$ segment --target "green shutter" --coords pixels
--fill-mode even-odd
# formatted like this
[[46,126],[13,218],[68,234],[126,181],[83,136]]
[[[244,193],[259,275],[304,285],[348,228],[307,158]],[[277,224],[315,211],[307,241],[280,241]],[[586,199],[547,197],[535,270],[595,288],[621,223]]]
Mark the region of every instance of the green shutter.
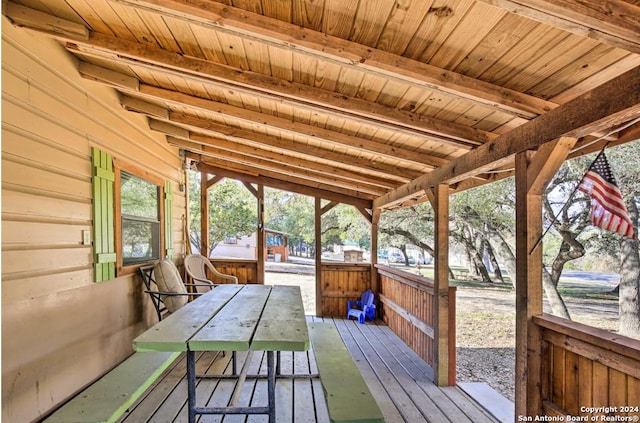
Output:
[[166,258],[172,259],[173,255],[173,234],[172,230],[173,212],[173,195],[172,186],[170,181],[165,181],[164,192],[164,221],[165,253]]
[[115,266],[116,258],[114,233],[115,229],[114,222],[114,182],[115,178],[111,155],[92,147],[92,158],[93,212],[94,236],[94,264],[95,282],[115,279]]

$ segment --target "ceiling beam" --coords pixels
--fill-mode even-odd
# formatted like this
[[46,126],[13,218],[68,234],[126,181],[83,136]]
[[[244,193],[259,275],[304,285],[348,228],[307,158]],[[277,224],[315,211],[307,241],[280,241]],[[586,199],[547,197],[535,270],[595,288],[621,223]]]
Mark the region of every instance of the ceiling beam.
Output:
[[208,147],[216,148],[221,154],[223,150],[229,152],[229,156],[232,160],[236,154],[253,157],[255,164],[269,163],[268,167],[289,175],[304,177],[308,179],[323,178],[331,183],[365,192],[374,193],[379,195],[399,186],[398,182],[385,180],[371,175],[365,175],[338,168],[333,164],[327,164],[291,157],[286,157],[276,152],[258,150],[251,154],[247,154],[242,147],[233,149],[232,143],[225,143],[221,140],[206,136],[192,133],[190,139],[201,144],[204,152],[208,152]]
[[[344,179],[338,176],[285,164],[271,160],[228,150],[214,145],[202,143],[199,148],[189,149],[193,152],[198,152],[204,156],[212,158],[216,160],[222,159],[232,163],[243,165],[251,166],[263,174],[270,172],[275,172],[278,174],[286,175],[286,180],[303,184],[304,182],[323,184],[327,186],[342,188],[369,195],[378,196],[389,190],[363,182]],[[168,137],[168,143],[179,148],[192,147],[193,142],[186,142],[180,138]]]
[[422,62],[285,22],[254,13],[211,0],[190,1],[178,0],[119,0],[124,3],[167,16],[214,29],[219,31],[256,40],[262,43],[338,64],[342,66],[377,75],[386,79],[392,79],[422,89],[434,90],[504,112],[514,116],[530,119],[557,106],[554,103],[427,64]]
[[412,136],[424,137],[430,140],[459,148],[464,147],[468,148],[483,144],[496,137],[496,134],[459,124],[389,107],[384,105],[299,83],[292,82],[246,70],[242,70],[203,59],[191,57],[142,44],[92,32],[89,41],[75,40],[67,43],[67,47],[70,51],[126,65],[145,68],[149,70],[191,79],[204,83],[272,101],[282,102],[293,107],[298,107],[314,112],[334,114],[346,119],[352,119],[366,124],[392,131],[401,131]]
[[335,166],[345,168],[354,167],[371,172],[377,173],[381,176],[405,182],[422,174],[424,172],[406,169],[402,169],[398,166],[379,162],[374,157],[370,159],[346,155],[345,154],[284,139],[237,128],[230,127],[207,120],[180,113],[175,113],[163,108],[129,96],[125,95],[121,97],[121,103],[126,110],[144,114],[153,119],[160,119],[178,125],[186,135],[177,135],[187,139],[192,136],[188,133],[191,130],[229,141],[230,140],[245,145],[275,148],[285,154],[294,153],[331,163]]
[[578,35],[594,39],[607,44],[635,53],[640,55],[640,7],[624,0],[583,0],[579,1],[571,0],[480,0],[514,13]]
[[[352,172],[344,172],[330,165],[292,157],[284,160],[282,154],[275,152],[239,145],[233,142],[203,135],[190,133],[188,139],[180,138],[166,134],[168,142],[183,149],[203,154],[220,155],[226,152],[229,160],[247,163],[258,167],[263,166],[267,168],[275,169],[290,175],[305,177],[314,176],[310,171],[314,172],[318,179],[323,178],[342,186],[347,186],[369,192],[381,194],[399,185],[398,183],[392,183]],[[158,130],[157,126],[150,122],[151,129]]]
[[[179,92],[162,88],[140,83],[135,91],[137,95],[153,100],[166,102],[168,106],[175,105],[205,112],[218,114],[224,117],[228,117],[252,124],[258,124],[264,127],[282,131],[292,135],[306,137],[311,140],[349,148],[370,154],[374,153],[384,157],[411,162],[432,167],[437,167],[447,163],[449,159],[433,156],[427,151],[419,150],[411,150],[378,141],[350,135],[328,129],[299,122],[265,113],[250,110],[216,101],[204,99]],[[79,69],[84,78],[95,79],[91,75],[101,68],[82,62]],[[124,87],[115,87],[120,89]]]
[[[196,109],[222,116],[228,116],[253,125],[270,128],[300,137],[307,137],[311,140],[359,151],[369,156],[384,157],[391,159],[433,168],[447,164],[449,160],[429,155],[430,151],[411,150],[380,142],[352,136],[327,129],[290,120],[221,103],[215,101],[202,99],[177,92],[142,84],[138,93],[149,99],[192,109]],[[210,120],[193,120],[193,125],[198,128],[211,130],[231,136],[239,136],[252,141],[273,145],[262,140],[270,137],[258,134],[251,135],[249,131],[224,125]],[[135,110],[133,103],[141,100],[136,100],[137,97],[125,96],[126,106],[131,110]],[[83,69],[81,74],[86,75],[87,70]],[[161,116],[159,111],[155,116]],[[154,106],[149,105],[145,110]]]
[[374,201],[374,208],[386,208],[442,183],[454,183],[476,173],[488,170],[497,163],[505,162],[518,152],[537,148],[543,144],[561,137],[581,138],[590,133],[607,129],[640,117],[640,66],[612,80],[517,128],[447,164],[404,185]]
[[198,155],[189,153],[187,157],[200,163],[197,166],[199,169],[211,174],[220,175],[245,182],[265,185],[269,187],[328,200],[364,208],[372,208],[372,200],[368,199],[355,197],[310,186],[303,185],[282,180],[239,171],[215,166],[207,163]]
[[419,136],[458,148],[462,146],[471,147],[483,144],[495,138],[496,134],[455,123],[417,114],[357,98],[299,83],[287,81],[274,77],[232,67],[201,58],[190,57],[179,53],[161,49],[150,45],[122,39],[91,31],[88,38],[72,33],[59,33],[38,25],[31,20],[19,20],[20,14],[43,13],[11,3],[12,7],[7,10],[9,18],[16,24],[67,42],[67,48],[72,51],[126,65],[143,67],[152,70],[195,80],[255,96],[322,113],[337,114],[343,118],[357,120],[369,125],[393,131],[402,131],[413,136]]

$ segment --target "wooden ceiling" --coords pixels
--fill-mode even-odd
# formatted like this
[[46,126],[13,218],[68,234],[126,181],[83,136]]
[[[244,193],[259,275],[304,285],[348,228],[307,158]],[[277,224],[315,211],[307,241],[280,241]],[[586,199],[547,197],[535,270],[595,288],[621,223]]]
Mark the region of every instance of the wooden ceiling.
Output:
[[[640,67],[640,0],[513,0],[68,0],[23,0],[4,4],[3,12],[13,23],[59,39],[79,60],[78,72],[84,77],[112,86],[120,92],[122,104],[127,110],[148,115],[149,129],[166,135],[167,142],[184,150],[188,159],[210,172],[369,208],[373,205],[389,208],[422,200],[427,185],[446,181],[454,192],[513,175],[513,150],[496,157],[487,154],[497,145],[511,145],[527,134],[574,115],[578,107],[619,102],[620,90],[605,101],[586,102],[584,94],[609,83],[614,89],[622,84],[608,82]],[[615,110],[597,111],[589,121],[557,129],[548,136],[562,136],[581,126],[572,156],[600,149],[603,142],[620,143],[640,138],[637,124],[598,141],[603,135],[640,116],[636,90],[640,91],[637,76],[622,82],[632,98]],[[435,178],[439,171],[456,177]]]

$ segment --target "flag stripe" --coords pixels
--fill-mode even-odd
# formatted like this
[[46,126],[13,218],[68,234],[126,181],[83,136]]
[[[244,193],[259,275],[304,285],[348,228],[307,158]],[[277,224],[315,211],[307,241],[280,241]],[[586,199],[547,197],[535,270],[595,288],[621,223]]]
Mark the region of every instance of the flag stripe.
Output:
[[591,220],[592,224],[603,229],[615,232],[627,237],[635,239],[635,235],[634,228],[621,193],[616,183],[603,151],[594,161],[580,183],[577,189],[587,194],[591,197]]

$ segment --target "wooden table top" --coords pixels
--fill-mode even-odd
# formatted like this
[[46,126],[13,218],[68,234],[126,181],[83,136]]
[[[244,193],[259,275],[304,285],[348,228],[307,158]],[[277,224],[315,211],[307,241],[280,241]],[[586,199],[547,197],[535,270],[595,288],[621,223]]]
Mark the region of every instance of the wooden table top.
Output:
[[230,284],[220,286],[184,306],[136,338],[133,343],[135,351],[245,351],[249,349],[269,351],[306,351],[309,347],[309,338],[301,295],[299,286],[240,285]]

